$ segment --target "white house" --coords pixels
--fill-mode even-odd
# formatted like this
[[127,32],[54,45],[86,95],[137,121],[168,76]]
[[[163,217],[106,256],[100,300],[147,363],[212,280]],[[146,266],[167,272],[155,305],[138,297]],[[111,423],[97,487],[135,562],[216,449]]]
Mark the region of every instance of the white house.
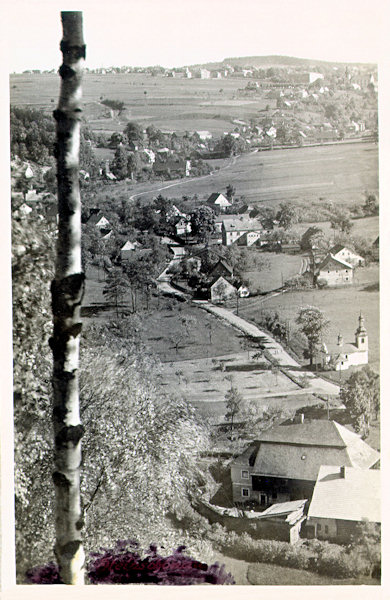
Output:
[[206,203],[213,208],[214,208],[218,209],[222,211],[226,210],[227,207],[231,206],[231,202],[222,194],[218,193],[212,193],[209,197]]
[[381,522],[380,483],[380,471],[373,469],[362,469],[345,466],[334,466],[322,465],[319,471],[307,517],[306,529],[308,537],[312,537],[333,542],[349,543],[357,532],[359,524],[363,522],[375,523],[379,527]]
[[102,230],[107,229],[110,227],[110,223],[106,217],[100,213],[95,214],[97,213],[91,215],[87,222],[88,225],[92,225],[97,227],[98,229]]
[[219,276],[210,287],[210,296],[211,302],[215,303],[219,303],[224,302],[230,299],[236,298],[237,294],[237,290],[235,286],[224,278],[223,276]]
[[364,323],[364,317],[360,314],[358,321],[358,327],[355,333],[355,343],[344,343],[341,334],[338,335],[337,344],[323,344],[321,352],[321,363],[323,367],[331,366],[338,371],[345,370],[352,366],[368,364],[368,335]]
[[222,224],[222,241],[223,245],[227,246],[237,243],[247,246],[251,246],[261,239],[261,235],[265,233],[261,223],[255,219],[246,219],[242,217],[237,218],[231,217],[233,218],[224,218]]
[[342,261],[346,262],[353,267],[359,266],[363,266],[365,261],[364,258],[349,248],[341,244],[337,244],[331,248],[329,252],[338,260],[342,260]]

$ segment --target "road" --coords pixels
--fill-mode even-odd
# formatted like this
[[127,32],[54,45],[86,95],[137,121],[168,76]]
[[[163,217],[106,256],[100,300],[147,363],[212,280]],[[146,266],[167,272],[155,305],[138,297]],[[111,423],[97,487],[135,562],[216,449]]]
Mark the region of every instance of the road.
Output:
[[207,311],[228,322],[233,326],[252,338],[258,339],[279,366],[283,368],[286,375],[296,380],[303,377],[307,383],[307,387],[304,388],[306,392],[332,396],[338,396],[340,391],[339,386],[323,379],[314,374],[303,369],[299,363],[289,355],[282,345],[277,342],[267,333],[266,333],[253,324],[234,314],[232,311],[222,307],[216,306],[208,302],[197,302],[198,306]]

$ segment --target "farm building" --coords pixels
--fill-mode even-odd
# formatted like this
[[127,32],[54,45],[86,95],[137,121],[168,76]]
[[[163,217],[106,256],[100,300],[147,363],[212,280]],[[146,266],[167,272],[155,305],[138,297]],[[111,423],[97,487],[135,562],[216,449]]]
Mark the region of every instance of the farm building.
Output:
[[221,276],[230,278],[233,274],[233,269],[225,260],[221,259],[214,265],[210,273],[210,277],[215,279],[217,277]]
[[237,292],[236,287],[222,276],[219,276],[210,286],[210,296],[211,302],[216,303],[221,303],[226,301],[230,299],[236,298]]
[[94,213],[90,217],[87,222],[88,225],[96,226],[99,230],[104,230],[110,227],[110,223],[108,220],[103,214],[99,213],[98,214]]
[[355,342],[344,344],[342,336],[339,333],[337,344],[329,345],[323,344],[321,355],[321,364],[323,368],[331,367],[338,371],[345,370],[352,366],[368,364],[368,335],[364,323],[364,317],[360,314],[358,322],[358,327],[355,333]]
[[227,207],[231,206],[231,204],[227,198],[222,194],[218,193],[212,193],[209,197],[206,202],[206,204],[210,206],[214,209],[218,211],[225,211]]
[[231,217],[223,220],[222,227],[222,241],[223,245],[228,246],[238,242],[240,245],[251,246],[261,240],[261,236],[265,234],[264,228],[262,226],[257,220],[251,219],[246,219],[242,217],[237,218]]
[[338,244],[333,247],[329,251],[337,260],[341,260],[347,263],[353,267],[359,266],[363,266],[365,261],[363,257],[359,255],[355,252],[342,244]]
[[320,468],[308,512],[306,526],[306,533],[307,537],[342,543],[349,543],[358,530],[358,526],[364,522],[375,523],[379,530],[381,521],[380,498],[380,471],[341,466],[340,467],[324,465]]
[[340,259],[336,259],[330,252],[318,267],[317,281],[321,280],[327,282],[325,283],[329,286],[349,285],[353,283],[353,273],[354,275],[353,267],[348,263]]
[[311,498],[321,465],[347,466],[363,469],[369,469],[379,462],[379,454],[369,446],[357,435],[335,421],[319,420],[311,420],[305,422],[276,426],[261,434],[258,440],[231,464],[231,473],[233,502],[245,503],[247,501],[253,501],[265,508],[276,503]]
[[122,247],[120,251],[121,259],[122,261],[130,259],[134,256],[134,252],[136,248],[140,247],[140,243],[136,241],[135,242],[131,242],[128,240]]

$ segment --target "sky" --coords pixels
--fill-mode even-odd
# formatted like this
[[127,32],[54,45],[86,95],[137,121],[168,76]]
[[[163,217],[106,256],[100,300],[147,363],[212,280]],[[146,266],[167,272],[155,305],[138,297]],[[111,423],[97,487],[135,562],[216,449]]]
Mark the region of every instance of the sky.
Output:
[[65,0],[4,0],[0,3],[3,12],[0,27],[9,72],[20,72],[26,69],[57,69],[61,62],[59,43],[61,36],[60,10],[83,10],[85,40],[87,45],[87,66],[91,68],[106,66],[145,66],[159,64],[166,68],[221,60],[227,57],[279,54],[307,58],[345,62],[379,62],[384,55],[389,22],[389,0],[136,0],[80,1],[76,3]]

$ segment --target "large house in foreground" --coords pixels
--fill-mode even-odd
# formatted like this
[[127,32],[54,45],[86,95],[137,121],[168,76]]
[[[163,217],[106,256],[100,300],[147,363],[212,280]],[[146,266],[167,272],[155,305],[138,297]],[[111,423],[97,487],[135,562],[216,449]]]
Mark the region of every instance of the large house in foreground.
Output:
[[234,460],[231,466],[231,473],[233,501],[237,503],[255,502],[265,509],[270,505],[294,500],[311,498],[321,465],[344,466],[370,470],[379,460],[379,454],[367,444],[357,435],[335,421],[319,420],[309,420],[303,422],[276,426],[262,433],[258,440],[241,455]]
[[320,468],[309,508],[305,527],[307,537],[313,537],[334,542],[349,543],[358,530],[358,526],[363,522],[374,523],[379,530],[381,521],[380,496],[380,471],[341,466],[341,467],[324,465]]

